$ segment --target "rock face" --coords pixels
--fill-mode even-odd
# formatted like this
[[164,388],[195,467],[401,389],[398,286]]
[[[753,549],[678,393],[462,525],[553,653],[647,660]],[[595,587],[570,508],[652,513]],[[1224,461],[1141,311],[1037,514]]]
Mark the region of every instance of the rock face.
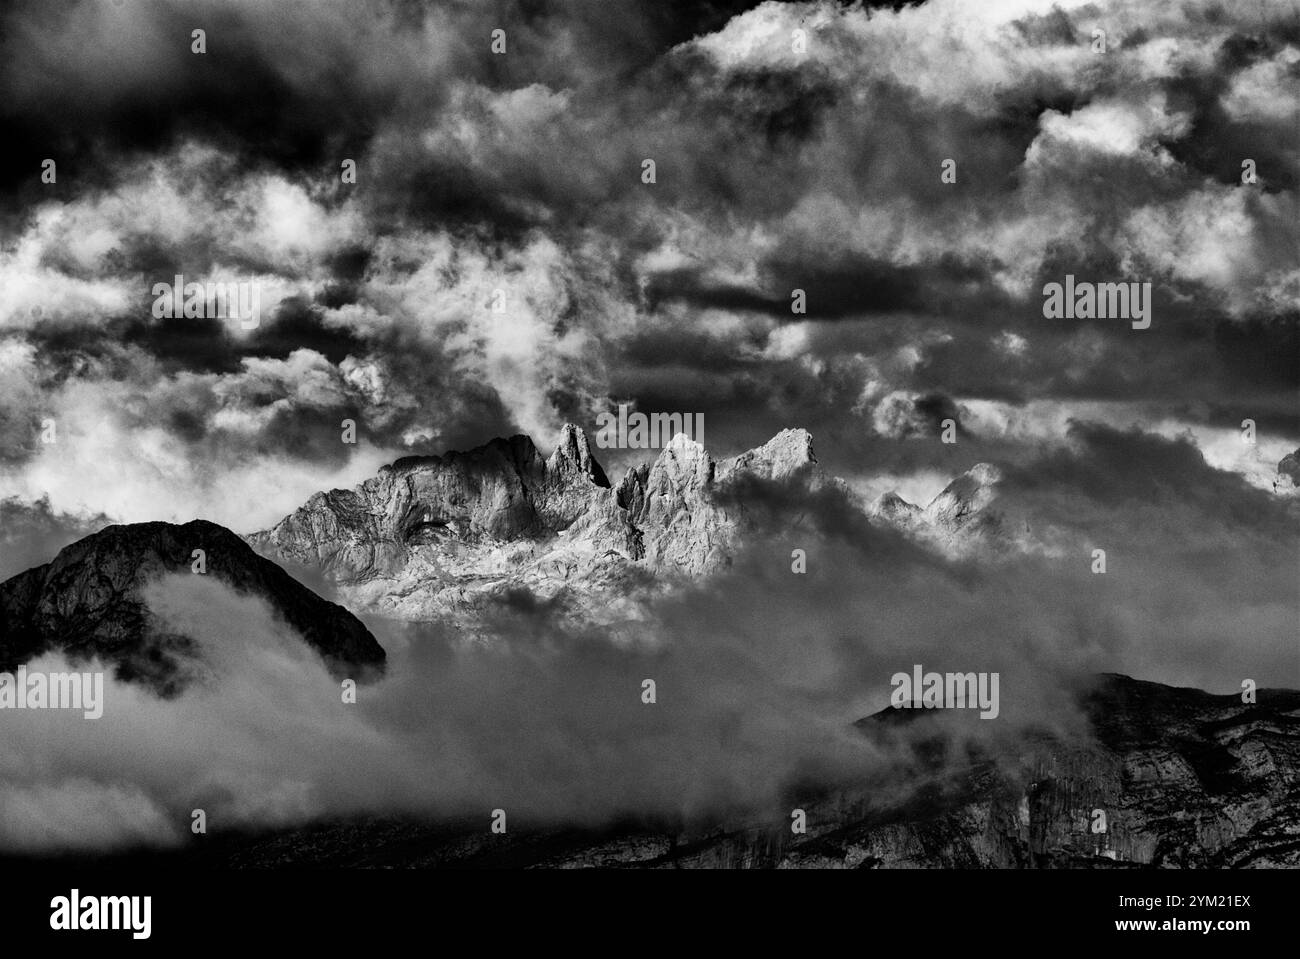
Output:
[[896,492],[891,491],[880,495],[870,506],[870,512],[898,525],[914,526],[918,522],[923,511],[921,508],[905,500]]
[[[1300,691],[1259,690],[1257,703],[1243,704],[1239,695],[1219,696],[1106,674],[1081,694],[1081,705],[1090,723],[1090,736],[1071,742],[1044,737],[1022,743],[1015,765],[981,758],[957,777],[939,775],[923,789],[931,808],[922,816],[909,802],[829,830],[783,856],[784,865],[810,866],[1111,868],[1140,866],[1217,868],[1300,866],[1295,824],[1300,821]],[[918,714],[887,711],[858,724],[868,728]],[[1098,809],[1105,813],[1105,831],[1094,832]]]
[[976,544],[991,545],[996,549],[1008,546],[1001,516],[990,507],[997,498],[997,485],[1001,478],[1000,470],[989,464],[981,463],[955,479],[925,507],[920,516],[922,522],[913,526],[920,535],[948,554],[961,554]]
[[396,619],[427,620],[446,613],[477,611],[511,589],[525,588],[547,599],[563,593],[577,577],[590,586],[621,575],[620,563],[639,559],[643,552],[639,532],[630,523],[580,430],[566,428],[550,458],[544,460],[530,439],[523,436],[495,440],[470,452],[399,460],[353,490],[320,493],[272,529],[249,537],[253,547],[278,559],[319,568],[340,585],[350,602]]
[[[821,472],[807,430],[787,429],[757,449],[718,462],[699,444],[679,433],[661,450],[654,462],[630,469],[612,488],[579,427],[566,425],[551,456],[544,460],[529,437],[500,438],[469,452],[401,459],[354,489],[320,493],[274,527],[247,537],[256,549],[278,560],[318,568],[337,583],[350,604],[396,620],[421,621],[448,618],[468,623],[482,610],[526,590],[535,600],[582,621],[607,625],[637,619],[640,600],[680,579],[704,576],[728,565],[748,528],[744,503],[745,482],[798,483],[808,489],[839,482]],[[953,483],[925,512],[896,498],[884,520],[927,532],[942,547],[990,530],[994,524],[987,511],[998,474],[983,464]]]
[[261,597],[332,666],[382,667],[386,654],[362,623],[349,611],[316,595],[270,561],[259,556],[234,533],[215,524],[198,520],[180,526],[159,522],[108,527],[61,550],[50,563],[26,571],[0,584],[0,670],[9,671],[46,651],[61,650],[75,659],[94,656],[116,665],[119,678],[144,681],[167,695],[179,692],[184,680],[180,661],[194,649],[191,638],[160,631],[142,597],[142,588],[167,572],[191,572],[193,550],[203,549],[208,574],[237,590]]
[[1294,452],[1286,455],[1278,464],[1277,471],[1281,475],[1289,478],[1294,485],[1300,487],[1300,448]]
[[[787,818],[759,828],[718,828],[698,837],[629,833],[578,845],[547,861],[548,865],[596,865],[608,862],[664,867],[861,868],[1262,868],[1300,866],[1300,789],[1300,691],[1259,690],[1257,703],[1243,704],[1239,695],[1220,696],[1107,674],[1079,694],[1090,728],[1075,740],[1026,736],[1008,754],[963,756],[939,739],[914,741],[916,777],[903,799],[878,806],[869,789],[843,788],[814,801],[801,800],[810,827],[807,836],[792,836]],[[927,721],[923,712],[886,710],[857,724],[868,738],[887,737],[898,724]],[[1098,808],[1106,814],[1105,832],[1093,832]]]

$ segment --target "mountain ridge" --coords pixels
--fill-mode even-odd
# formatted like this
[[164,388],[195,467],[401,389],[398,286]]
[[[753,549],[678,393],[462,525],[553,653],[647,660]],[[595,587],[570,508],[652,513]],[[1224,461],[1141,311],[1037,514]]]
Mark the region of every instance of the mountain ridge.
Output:
[[245,537],[254,548],[278,561],[321,569],[351,604],[381,616],[410,621],[448,619],[464,623],[507,594],[524,589],[568,612],[575,621],[612,625],[638,620],[644,600],[679,580],[699,578],[727,567],[751,527],[742,498],[718,495],[746,481],[801,485],[806,491],[835,485],[867,515],[923,535],[937,548],[955,549],[975,535],[996,535],[998,522],[990,507],[1000,473],[983,463],[945,489],[947,511],[925,510],[906,503],[906,518],[865,505],[843,481],[824,472],[815,454],[812,435],[800,428],[785,429],[759,447],[719,460],[683,433],[673,437],[651,462],[628,468],[617,484],[608,480],[580,426],[565,424],[549,458],[544,459],[529,436],[494,439],[470,451],[398,459],[352,489],[318,493],[274,526]]

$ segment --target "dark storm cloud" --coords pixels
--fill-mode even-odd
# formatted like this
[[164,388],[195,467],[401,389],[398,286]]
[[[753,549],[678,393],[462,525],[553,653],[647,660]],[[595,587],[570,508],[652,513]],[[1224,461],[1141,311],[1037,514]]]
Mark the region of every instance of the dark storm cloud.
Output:
[[[719,453],[753,446],[786,425],[806,425],[843,470],[949,468],[961,456],[920,440],[945,413],[962,423],[966,452],[1014,460],[1026,438],[984,434],[962,405],[979,399],[1021,411],[1037,400],[1144,404],[1149,417],[1225,426],[1252,416],[1266,435],[1295,439],[1295,186],[1296,19],[1278,10],[1248,15],[1189,1],[1160,11],[1113,5],[1032,10],[1017,18],[943,2],[879,5],[711,3],[124,3],[9,4],[3,19],[0,114],[18,146],[6,154],[3,281],[18,294],[5,324],[44,356],[46,407],[89,406],[68,390],[91,381],[109,411],[129,400],[124,431],[161,428],[187,456],[205,456],[217,471],[275,452],[334,475],[348,451],[329,438],[351,417],[386,455],[439,451],[525,430],[545,444],[562,419],[588,423],[613,401],[706,414]],[[180,273],[258,276],[276,300],[251,334],[214,320],[158,322],[149,313],[151,282]],[[1134,333],[1124,321],[1045,321],[1040,289],[1068,273],[1095,280],[1152,279],[1156,313],[1152,330]],[[31,434],[31,404],[23,390],[0,397],[0,416]],[[918,413],[912,430],[878,432],[898,403]],[[1112,46],[1104,56],[1089,50],[1092,27],[1105,18]],[[60,157],[59,184],[39,185],[39,158]],[[1253,190],[1239,183],[1242,155],[1257,161],[1262,180]],[[497,321],[487,307],[496,288],[508,292],[512,309]],[[190,54],[190,29],[208,30],[208,54]],[[357,184],[338,182],[342,157],[358,161]],[[805,290],[809,312],[791,314],[791,290]],[[28,442],[5,454],[17,463],[41,452]],[[495,28],[507,30],[507,55],[488,48]],[[134,404],[157,393],[156,415],[136,415]],[[320,385],[301,391],[290,380],[309,369]],[[657,161],[656,183],[639,181],[644,158]],[[941,161],[957,160],[957,182],[939,179]],[[793,54],[793,30],[806,30],[807,51]],[[48,311],[32,322],[28,301]]]
[[1266,62],[1290,47],[1300,46],[1300,14],[1289,21],[1282,20],[1269,32],[1234,33],[1225,39],[1218,53],[1215,72],[1204,75],[1186,75],[1170,79],[1169,88],[1175,103],[1188,108],[1193,114],[1196,133],[1194,137],[1170,143],[1170,149],[1174,156],[1191,167],[1224,183],[1240,183],[1242,157],[1251,157],[1270,172],[1267,190],[1295,191],[1300,180],[1300,133],[1294,124],[1278,124],[1255,118],[1234,118],[1223,106],[1222,99],[1233,76]]
[[[1247,484],[1240,476],[1211,468],[1190,439],[1169,440],[1136,431],[1120,431],[1098,424],[1074,423],[1070,431],[1071,446],[1051,452],[1014,470],[1006,479],[1008,499],[1042,520],[1055,513],[1055,523],[1067,523],[1093,535],[1095,521],[1108,536],[1122,532],[1121,517],[1162,513],[1167,531],[1145,547],[1153,553],[1179,538],[1189,544],[1230,541],[1234,530],[1256,550],[1267,542],[1268,553],[1257,556],[1258,562],[1285,564],[1284,559],[1300,534],[1300,510],[1294,500],[1282,499]],[[1053,496],[1069,496],[1071,504],[1044,501]],[[1139,539],[1132,531],[1123,534],[1127,541]],[[1236,551],[1226,560],[1235,562]]]
[[[266,164],[313,175],[336,168],[340,156],[359,156],[382,127],[396,120],[406,126],[444,110],[450,82],[472,80],[489,89],[508,89],[534,82],[560,87],[605,82],[645,67],[671,46],[721,25],[730,16],[755,4],[740,2],[649,4],[622,2],[575,6],[529,0],[499,0],[488,4],[455,2],[397,3],[291,2],[272,6],[251,2],[39,2],[20,0],[5,9],[0,81],[7,94],[0,115],[12,137],[0,170],[5,189],[34,199],[32,171],[49,155],[66,162],[64,181],[73,192],[109,184],[119,157],[163,151],[191,139],[218,145],[248,165]],[[426,169],[447,210],[454,211],[474,189],[464,170],[451,166]],[[487,50],[492,29],[507,28],[511,57],[492,57]],[[191,53],[191,32],[198,27],[207,31],[207,53]],[[462,212],[492,213],[469,205]]]
[[[768,293],[745,286],[720,286],[711,284],[701,271],[682,270],[655,275],[646,287],[647,305],[653,311],[660,303],[679,300],[695,307],[760,312],[793,322],[808,319],[863,318],[909,310],[927,310],[941,314],[954,308],[959,299],[955,294],[961,287],[987,282],[987,271],[980,266],[960,262],[946,255],[923,267],[901,267],[882,260],[864,257],[836,263],[801,257],[798,250],[774,255],[764,266]],[[794,290],[804,291],[806,311],[796,314],[791,310]]]
[[331,363],[337,364],[350,354],[360,354],[364,345],[362,339],[346,328],[324,325],[319,307],[298,296],[281,301],[270,320],[259,325],[237,351],[243,355],[256,355],[283,359],[296,349],[308,349],[324,355]]
[[[110,324],[104,333],[115,340],[141,348],[164,363],[168,368],[201,372],[232,372],[237,370],[242,357],[264,357],[284,360],[295,350],[306,349],[321,354],[334,364],[364,350],[364,341],[348,329],[324,324],[320,309],[333,302],[335,308],[342,303],[328,292],[322,295],[320,305],[310,303],[300,296],[285,299],[246,337],[234,338],[223,320],[203,317],[165,323],[138,317],[124,317]],[[83,329],[74,333],[78,349],[91,348],[100,335],[100,331]],[[66,340],[70,338],[65,331],[59,338]]]
[[694,306],[742,311],[754,311],[783,316],[790,312],[790,299],[778,296],[766,296],[750,287],[734,285],[730,286],[713,285],[697,270],[681,269],[659,273],[652,278],[645,291],[647,306],[652,310],[665,301],[681,300]]
[[[17,144],[5,153],[4,183],[25,188],[42,157],[55,156],[66,162],[63,180],[75,191],[109,182],[118,156],[164,150],[192,136],[209,140],[236,154],[303,169],[333,159],[344,145],[365,140],[373,117],[390,109],[397,92],[392,86],[365,83],[363,48],[348,43],[337,7],[287,4],[277,16],[250,4],[125,2],[15,3],[5,9],[2,82],[6,93],[2,117],[20,131]],[[201,27],[208,32],[208,54],[191,54],[191,31]]]
[[1294,390],[1300,387],[1300,364],[1295,363],[1295,357],[1300,354],[1300,311],[1272,317],[1256,317],[1241,325],[1222,321],[1215,326],[1215,347],[1235,385],[1261,387],[1265,389]]
[[1068,562],[1086,569],[1093,547],[1107,550],[1107,574],[1092,577],[1086,589],[1099,604],[1110,604],[1109,613],[1097,615],[1100,626],[1114,630],[1126,614],[1138,618],[1125,629],[1127,671],[1163,676],[1161,681],[1230,689],[1234,677],[1268,676],[1274,685],[1293,686],[1300,678],[1300,651],[1295,644],[1295,610],[1300,607],[1300,584],[1295,577],[1295,545],[1300,535],[1300,510],[1294,500],[1281,499],[1248,485],[1238,476],[1211,468],[1189,440],[1171,440],[1079,423],[1070,434],[1076,445],[1013,469],[1006,478],[1006,501],[1014,522],[1073,530],[1081,546]]

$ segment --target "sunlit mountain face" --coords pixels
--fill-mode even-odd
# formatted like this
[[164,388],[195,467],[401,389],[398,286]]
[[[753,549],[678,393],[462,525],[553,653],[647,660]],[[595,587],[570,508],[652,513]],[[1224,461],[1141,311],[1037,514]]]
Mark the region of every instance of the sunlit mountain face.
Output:
[[1295,865],[1295,724],[1300,655],[1300,11],[1290,2],[749,3],[153,0],[14,1],[0,12],[0,856],[156,852],[221,864],[1059,867]]

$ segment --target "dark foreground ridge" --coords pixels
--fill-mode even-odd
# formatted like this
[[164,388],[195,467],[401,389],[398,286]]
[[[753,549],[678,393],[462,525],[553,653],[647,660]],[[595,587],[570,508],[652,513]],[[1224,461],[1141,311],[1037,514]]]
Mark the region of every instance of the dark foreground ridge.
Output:
[[209,521],[197,520],[181,525],[158,522],[110,526],[61,550],[50,563],[30,569],[0,584],[0,670],[9,671],[43,653],[58,649],[76,660],[95,656],[116,666],[118,678],[145,682],[164,695],[176,695],[184,685],[183,659],[194,651],[194,639],[159,630],[141,595],[145,586],[166,573],[192,573],[193,550],[203,549],[207,574],[240,591],[263,598],[335,670],[345,667],[382,667],[386,653],[358,618],[344,608],[321,598],[272,562],[258,555],[236,534]]

